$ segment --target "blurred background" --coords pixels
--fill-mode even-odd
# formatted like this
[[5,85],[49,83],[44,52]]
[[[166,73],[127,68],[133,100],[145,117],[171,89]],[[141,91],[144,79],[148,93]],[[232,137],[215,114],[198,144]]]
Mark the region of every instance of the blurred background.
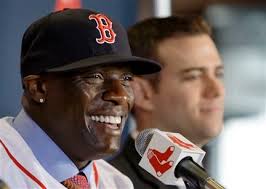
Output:
[[213,28],[215,41],[221,54],[225,67],[226,102],[225,107],[225,127],[223,133],[204,148],[209,153],[205,160],[205,166],[209,173],[227,188],[241,189],[264,188],[264,170],[266,170],[266,151],[263,146],[266,142],[266,103],[266,2],[255,0],[251,1],[247,0],[125,0],[53,0],[43,1],[29,0],[25,1],[15,0],[3,1],[0,10],[0,80],[0,117],[8,115],[15,116],[20,109],[20,98],[22,91],[19,68],[21,43],[23,33],[30,23],[52,11],[64,7],[81,7],[88,8],[103,12],[122,23],[126,28],[138,21],[148,17],[163,17],[178,13],[187,14],[202,14],[209,22]]

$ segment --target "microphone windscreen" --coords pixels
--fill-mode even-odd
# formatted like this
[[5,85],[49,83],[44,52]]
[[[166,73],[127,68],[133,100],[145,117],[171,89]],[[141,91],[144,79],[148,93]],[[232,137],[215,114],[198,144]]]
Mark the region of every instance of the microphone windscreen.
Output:
[[135,141],[135,146],[136,150],[141,157],[142,157],[153,136],[156,129],[154,128],[148,128],[150,129],[146,129],[140,132],[137,137]]

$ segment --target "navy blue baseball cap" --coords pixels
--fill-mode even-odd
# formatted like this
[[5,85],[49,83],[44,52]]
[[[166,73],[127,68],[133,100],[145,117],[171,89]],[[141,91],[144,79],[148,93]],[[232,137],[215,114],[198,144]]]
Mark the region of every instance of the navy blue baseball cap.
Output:
[[128,41],[126,30],[121,25],[103,14],[89,10],[83,9],[64,9],[64,10],[51,13],[33,23],[25,32],[22,40],[21,61],[21,76],[24,77],[28,75],[36,75],[49,72],[64,72],[73,71],[93,66],[104,65],[113,65],[117,64],[129,66],[134,74],[138,75],[154,73],[160,71],[161,67],[159,63],[148,59],[132,56]]

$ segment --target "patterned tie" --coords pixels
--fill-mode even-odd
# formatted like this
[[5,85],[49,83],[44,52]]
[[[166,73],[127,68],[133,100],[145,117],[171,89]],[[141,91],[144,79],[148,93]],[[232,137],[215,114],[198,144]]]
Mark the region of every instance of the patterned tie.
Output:
[[66,188],[71,189],[90,189],[89,184],[86,177],[84,173],[82,173],[82,172],[78,174],[62,182],[62,183]]

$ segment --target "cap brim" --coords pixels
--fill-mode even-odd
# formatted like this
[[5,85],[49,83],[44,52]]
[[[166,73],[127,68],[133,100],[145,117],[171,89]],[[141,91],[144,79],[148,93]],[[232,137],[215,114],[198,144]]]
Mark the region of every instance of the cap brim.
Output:
[[133,56],[127,56],[109,55],[106,55],[102,56],[98,56],[85,59],[62,66],[48,69],[47,68],[46,72],[64,72],[77,70],[85,68],[87,68],[100,65],[104,66],[107,65],[114,65],[119,64],[117,65],[122,66],[124,65],[130,68],[132,72],[133,73],[137,75],[151,74],[154,73],[158,72],[162,69],[161,68],[160,64],[154,61],[144,58],[137,57]]

